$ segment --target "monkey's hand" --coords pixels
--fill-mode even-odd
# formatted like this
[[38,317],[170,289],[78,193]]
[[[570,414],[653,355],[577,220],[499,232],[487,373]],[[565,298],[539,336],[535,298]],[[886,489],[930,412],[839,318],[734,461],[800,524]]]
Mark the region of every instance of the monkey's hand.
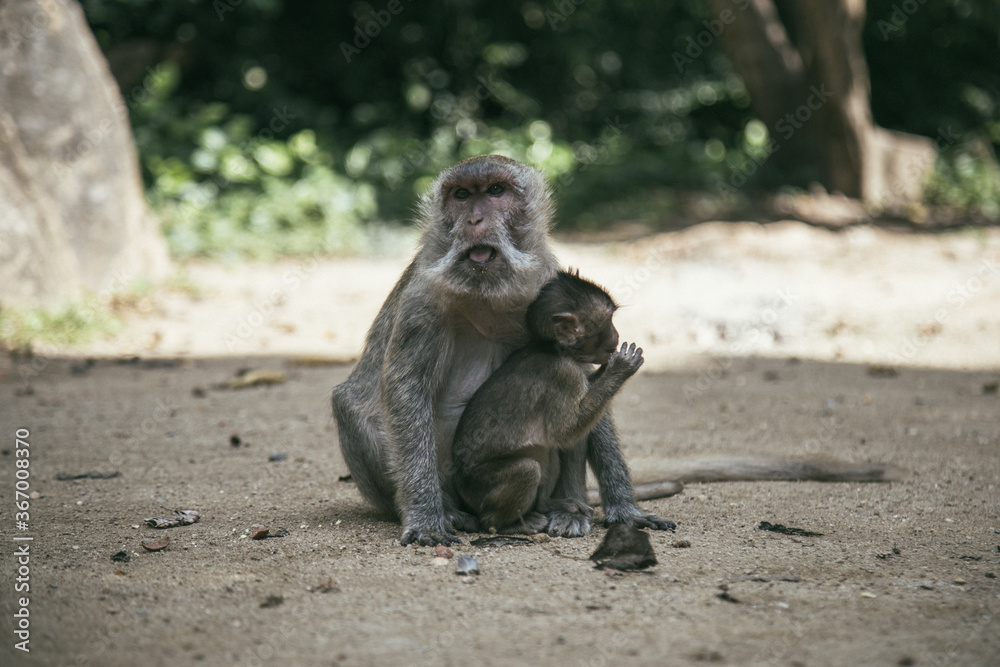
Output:
[[443,527],[435,528],[412,526],[405,526],[403,532],[400,544],[406,546],[413,543],[423,546],[433,546],[440,545],[449,546],[455,544],[461,543],[461,539]]
[[635,346],[635,344],[622,343],[621,348],[612,354],[607,363],[607,372],[617,376],[630,377],[636,373],[642,365],[644,361],[642,354],[642,349]]
[[454,533],[452,525],[445,517],[445,512],[412,512],[404,517],[401,545],[405,546],[414,543],[421,546],[450,545],[462,542]]
[[605,507],[606,519],[605,524],[623,523],[640,528],[647,528],[655,530],[673,530],[677,527],[673,521],[667,520],[653,514],[646,513],[634,504],[626,507]]

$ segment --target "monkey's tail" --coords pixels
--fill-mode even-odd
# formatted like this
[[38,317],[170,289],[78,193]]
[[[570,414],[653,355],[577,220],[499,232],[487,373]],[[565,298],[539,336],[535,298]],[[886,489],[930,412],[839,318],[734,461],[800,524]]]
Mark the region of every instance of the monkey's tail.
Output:
[[[734,481],[811,481],[834,482],[883,482],[901,479],[904,471],[894,464],[874,463],[853,463],[822,456],[803,458],[785,458],[769,456],[727,456],[676,460],[646,459],[633,461],[633,468],[657,471],[644,477],[656,477],[659,481],[636,484],[635,489],[636,500],[646,500],[671,496],[681,492],[684,483]],[[590,491],[588,499],[593,505],[598,496],[596,491]]]

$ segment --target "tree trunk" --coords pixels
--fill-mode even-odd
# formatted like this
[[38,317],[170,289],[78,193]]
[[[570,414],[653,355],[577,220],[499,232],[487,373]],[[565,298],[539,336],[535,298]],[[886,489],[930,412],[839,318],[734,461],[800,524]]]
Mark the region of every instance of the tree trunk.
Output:
[[140,277],[160,278],[170,269],[165,243],[146,206],[126,106],[76,2],[64,0],[40,3],[29,0],[8,0],[0,4],[0,304],[54,306],[90,293],[121,290]]
[[793,118],[793,126],[786,117],[806,101],[809,94],[804,64],[800,53],[793,45],[772,0],[748,0],[742,5],[731,0],[709,0],[709,5],[716,16],[722,17],[724,12],[731,12],[736,18],[728,25],[724,25],[721,37],[734,68],[743,80],[750,94],[755,111],[768,128],[770,135],[779,142],[779,149],[772,158],[786,169],[800,169],[817,155],[820,147],[818,128],[814,125],[800,124]]
[[817,150],[823,171],[823,182],[827,189],[886,208],[920,200],[937,152],[931,139],[887,130],[874,124],[870,106],[870,82],[861,39],[865,16],[865,0],[788,0],[781,6],[786,7],[795,27],[793,44],[772,0],[749,0],[744,11],[734,10],[730,0],[709,0],[716,13],[728,8],[736,13],[736,21],[721,33],[734,67],[745,81],[759,115],[784,151],[783,139],[803,141],[794,155],[801,158],[803,151]]

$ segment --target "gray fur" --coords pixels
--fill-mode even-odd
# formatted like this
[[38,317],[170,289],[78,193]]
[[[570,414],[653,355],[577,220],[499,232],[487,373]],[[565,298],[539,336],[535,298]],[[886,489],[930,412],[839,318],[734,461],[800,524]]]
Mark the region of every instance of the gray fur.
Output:
[[[361,358],[347,380],[334,389],[332,399],[342,452],[361,493],[373,505],[403,521],[402,543],[447,544],[459,541],[453,531],[474,528],[475,521],[457,507],[451,486],[451,442],[458,419],[469,398],[511,351],[525,343],[524,316],[526,307],[558,267],[547,240],[552,216],[551,194],[540,172],[498,155],[468,159],[441,173],[420,205],[423,234],[418,252],[387,299],[369,331]],[[501,182],[511,188],[478,225],[453,195],[458,186],[474,190],[484,207],[492,205],[482,192],[491,184]],[[468,259],[469,250],[484,242],[496,248],[497,258],[486,266],[473,266]]]

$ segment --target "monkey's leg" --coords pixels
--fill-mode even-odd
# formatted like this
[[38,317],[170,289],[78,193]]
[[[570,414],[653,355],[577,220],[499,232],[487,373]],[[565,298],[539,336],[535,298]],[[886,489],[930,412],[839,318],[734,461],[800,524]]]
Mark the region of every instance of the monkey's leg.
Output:
[[551,492],[545,493],[545,483],[540,489],[537,509],[548,517],[548,531],[551,536],[578,537],[590,534],[593,509],[586,501],[586,438],[571,449],[558,452],[558,477]]
[[338,426],[338,437],[343,457],[359,490],[364,498],[384,513],[398,519],[400,514],[394,504],[395,490],[385,464],[387,458],[381,450],[379,435],[381,431],[380,421],[370,406],[358,399],[348,381],[334,389],[332,397],[333,410]]
[[620,523],[660,530],[673,530],[676,526],[673,522],[643,511],[635,504],[634,493],[630,473],[620,448],[618,435],[611,414],[606,412],[587,438],[587,458],[593,468],[599,487],[607,524]]
[[482,528],[495,528],[499,534],[533,534],[544,530],[548,522],[545,515],[533,511],[542,477],[542,467],[536,459],[528,457],[498,459],[483,463],[478,470],[479,474],[470,476],[465,482],[465,489],[482,489],[478,494],[478,501],[475,505]]

